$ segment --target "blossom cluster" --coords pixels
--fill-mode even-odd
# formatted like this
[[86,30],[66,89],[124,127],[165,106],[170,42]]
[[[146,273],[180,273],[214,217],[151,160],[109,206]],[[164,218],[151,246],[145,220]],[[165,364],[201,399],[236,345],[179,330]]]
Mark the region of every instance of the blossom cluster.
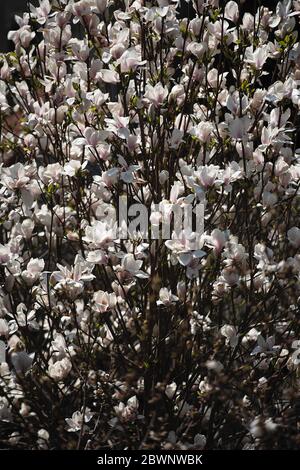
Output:
[[[300,120],[300,44],[298,40],[300,1],[283,0],[272,10],[260,5],[255,13],[243,12],[236,1],[198,0],[187,2],[185,18],[179,0],[79,0],[42,0],[16,19],[18,30],[8,32],[15,51],[0,56],[0,437],[7,447],[42,449],[160,448],[169,449],[238,449],[295,448],[299,447],[300,297],[300,144],[298,140]],[[115,237],[114,217],[120,196],[126,196],[131,204],[144,204],[151,212],[157,203],[170,211],[174,205],[203,204],[205,232],[200,237],[198,249],[191,249],[194,227],[171,233],[168,240],[137,231],[126,239]],[[161,229],[154,212],[152,221]]]

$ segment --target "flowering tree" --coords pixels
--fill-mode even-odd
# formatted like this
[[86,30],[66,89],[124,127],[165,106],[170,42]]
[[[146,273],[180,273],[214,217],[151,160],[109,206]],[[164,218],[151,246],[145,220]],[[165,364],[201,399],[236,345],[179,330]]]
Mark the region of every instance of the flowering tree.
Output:
[[[300,11],[300,1],[283,0],[273,12],[261,5],[254,14],[240,14],[238,2],[200,1],[188,2],[187,17],[181,18],[179,1],[43,0],[16,20],[20,28],[9,33],[16,51],[1,55],[0,86],[1,177],[0,184],[0,439],[8,447],[50,449],[148,448],[199,449],[295,448],[299,445],[300,241],[299,195],[300,181],[300,151],[297,147],[300,98],[300,49],[297,30]],[[139,203],[149,212],[149,228],[130,230],[125,238],[116,222],[122,197],[130,208]],[[201,204],[204,209],[204,233],[198,233],[192,225],[176,232],[172,210]],[[162,217],[158,207],[168,214],[170,233],[166,240],[162,235]]]

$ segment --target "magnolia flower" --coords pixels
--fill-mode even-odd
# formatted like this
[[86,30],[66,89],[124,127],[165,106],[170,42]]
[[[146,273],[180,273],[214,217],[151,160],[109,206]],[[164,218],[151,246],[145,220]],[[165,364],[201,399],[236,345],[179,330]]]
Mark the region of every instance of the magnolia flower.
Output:
[[114,407],[115,412],[119,420],[124,423],[129,422],[135,421],[136,420],[138,411],[139,403],[136,396],[133,396],[128,400],[126,405],[122,402],[119,403],[119,405]]
[[88,407],[85,407],[84,412],[84,416],[82,412],[78,411],[77,411],[72,414],[72,418],[66,418],[65,420],[68,426],[67,431],[70,432],[76,432],[81,431],[85,424],[86,423],[87,423],[92,419],[93,415],[93,414]]
[[226,342],[228,345],[229,343],[232,348],[236,347],[238,343],[238,337],[235,326],[229,325],[224,325],[221,329],[220,331],[222,335],[226,337]]
[[78,2],[69,4],[66,9],[67,11],[71,11],[74,15],[79,17],[87,15],[91,12],[91,7],[90,3],[85,0],[79,0]]
[[100,291],[95,292],[93,296],[93,303],[94,301],[93,308],[94,310],[100,313],[103,313],[111,310],[114,309],[117,303],[117,298],[115,293],[111,293],[105,292],[100,290]]
[[19,162],[7,168],[1,168],[1,182],[11,190],[15,190],[23,188],[28,184],[30,180],[29,176],[26,175],[25,168],[23,164]]
[[278,196],[274,190],[276,189],[276,187],[273,183],[269,181],[265,186],[262,195],[262,201],[263,205],[267,207],[271,207],[275,205],[277,203],[278,197]]
[[12,253],[9,245],[5,245],[0,244],[0,264],[3,265],[7,264],[8,262],[13,260],[13,258],[17,256],[15,255],[14,257],[13,254]]
[[109,83],[116,84],[120,82],[120,79],[118,74],[116,71],[109,69],[101,69],[99,73],[99,75],[102,81],[106,83]]
[[194,177],[196,177],[204,188],[209,188],[207,187],[213,186],[218,176],[220,170],[219,166],[211,165],[206,165],[208,166],[201,167],[196,171],[194,173]]
[[108,118],[104,118],[107,125],[107,130],[113,132],[121,138],[124,139],[128,138],[129,134],[129,129],[128,129],[130,118],[128,117],[116,116],[112,119]]
[[170,148],[177,149],[182,141],[183,141],[184,132],[182,130],[178,129],[175,128],[172,133],[172,135],[169,141],[170,145]]
[[37,436],[38,437],[37,442],[38,448],[42,450],[45,450],[49,449],[49,445],[48,443],[50,436],[47,430],[43,429],[39,429]]
[[261,139],[262,145],[261,145],[257,148],[262,151],[265,151],[269,146],[278,142],[279,138],[285,138],[288,143],[289,139],[285,136],[277,126],[274,128],[270,127],[263,127],[261,134]]
[[184,301],[186,296],[187,291],[186,284],[184,281],[179,281],[177,284],[177,292],[178,298],[182,301]]
[[27,240],[31,238],[33,230],[34,230],[35,223],[30,219],[29,218],[24,220],[23,221],[18,227],[18,230],[21,236],[22,235]]
[[83,133],[84,137],[80,137],[75,139],[72,143],[77,146],[86,146],[89,148],[96,148],[98,144],[100,144],[107,136],[107,132],[103,131],[98,131],[92,128],[86,128]]
[[177,386],[176,382],[173,382],[169,384],[165,387],[165,393],[170,400],[172,400],[174,397],[176,393],[178,387]]
[[300,363],[300,341],[298,340],[294,340],[292,344],[292,349],[296,350],[292,353],[291,360],[292,365],[298,367]]
[[166,170],[162,170],[159,175],[159,180],[160,184],[164,185],[163,184],[169,179],[169,172]]
[[276,104],[285,98],[289,98],[292,96],[293,90],[297,87],[294,80],[290,78],[288,79],[283,83],[282,81],[277,81],[268,88],[268,92],[265,99],[274,104]]
[[120,179],[125,183],[130,184],[136,179],[135,174],[135,172],[141,168],[140,165],[128,165],[126,161],[121,156],[117,159],[122,166],[122,170],[120,174]]
[[168,95],[168,89],[166,88],[159,82],[154,87],[149,84],[146,87],[146,93],[145,91],[144,98],[145,98],[151,102],[155,107],[157,107],[161,106]]
[[238,4],[234,1],[230,1],[226,3],[224,12],[224,16],[225,18],[230,20],[235,23],[236,23],[239,17],[239,9]]
[[95,221],[92,226],[87,226],[85,230],[85,235],[82,239],[88,243],[90,248],[100,249],[104,250],[111,246],[116,237],[115,228],[108,225],[108,223],[100,221]]
[[88,45],[87,41],[81,41],[77,39],[74,38],[69,41],[69,46],[71,46],[72,51],[76,58],[84,62],[89,58],[90,53],[90,49]]
[[51,342],[51,346],[53,354],[53,356],[56,360],[60,360],[67,356],[67,347],[65,339],[63,335],[58,333],[56,334],[55,335],[55,339]]
[[259,261],[258,268],[262,270],[265,269],[266,265],[270,264],[270,262],[273,256],[273,251],[262,243],[259,243],[255,245],[254,250],[254,258],[258,260]]
[[84,170],[86,167],[88,162],[86,160],[82,165],[79,161],[75,160],[70,160],[69,162],[64,165],[63,172],[66,176],[72,177],[76,176],[79,172],[80,170]]
[[59,270],[52,273],[50,278],[50,282],[55,284],[55,290],[64,293],[73,299],[77,297],[83,292],[84,286],[84,282],[92,281],[95,277],[91,272],[94,266],[89,263],[85,261],[81,260],[79,255],[77,255],[74,263],[74,267],[68,268],[64,266],[57,263]]
[[50,377],[56,381],[58,382],[62,380],[67,377],[70,372],[72,368],[72,364],[70,360],[66,357],[65,357],[61,360],[59,360],[49,365],[48,372]]
[[183,86],[184,85],[181,85],[177,84],[173,86],[170,92],[168,97],[168,101],[171,103],[174,99],[178,105],[179,106],[183,104],[184,103],[185,95],[185,90]]
[[142,61],[141,56],[141,51],[139,46],[139,48],[135,47],[131,47],[125,51],[117,61],[118,62],[115,63],[120,65],[121,73],[124,73],[136,70],[137,67],[142,65],[146,63],[146,61]]
[[226,233],[225,233],[218,229],[214,229],[211,234],[210,236],[206,236],[206,245],[213,248],[215,253],[220,254],[226,243]]
[[178,297],[172,294],[171,291],[166,288],[161,288],[159,292],[159,299],[156,303],[158,304],[156,305],[161,305],[168,306],[178,301],[179,300]]
[[212,139],[213,135],[214,127],[212,123],[211,122],[201,121],[198,125],[193,127],[189,132],[203,143],[207,143],[208,142]]
[[19,30],[13,31],[9,31],[8,35],[8,39],[14,42],[16,46],[21,46],[25,48],[28,48],[32,40],[35,36],[35,33],[31,31],[31,29],[29,25],[23,25],[25,26],[21,26]]
[[246,252],[245,247],[241,244],[237,243],[237,239],[234,237],[230,236],[230,240],[226,243],[224,253],[224,264],[227,266],[238,266],[240,270],[244,269],[246,264],[246,261],[248,257],[248,255]]
[[230,110],[232,114],[236,116],[240,115],[241,111],[244,114],[249,104],[248,97],[244,95],[240,100],[240,98],[239,94],[236,90],[234,93],[228,95],[226,102],[226,107]]
[[122,259],[121,266],[118,267],[118,272],[120,277],[123,278],[130,278],[128,279],[135,277],[143,279],[149,278],[149,274],[145,273],[145,272],[140,270],[143,264],[143,260],[136,260],[133,254],[125,254]]
[[199,59],[200,58],[204,55],[208,48],[207,44],[205,43],[201,43],[201,44],[196,42],[192,42],[188,44],[187,50],[189,51]]
[[95,251],[90,251],[87,255],[87,261],[93,264],[106,265],[107,265],[109,259],[106,253],[102,250],[93,250]]
[[229,29],[229,24],[226,20],[222,21],[218,20],[213,23],[208,23],[207,28],[209,32],[216,40],[221,41],[223,37],[224,40],[225,38],[225,40],[228,45],[232,42],[232,38],[231,29]]
[[92,102],[95,106],[99,107],[103,105],[109,98],[109,93],[104,93],[99,89],[97,89],[94,91],[86,93],[86,98]]
[[219,173],[219,177],[217,181],[218,182],[219,182],[225,186],[224,190],[230,191],[232,187],[231,184],[232,183],[238,180],[243,178],[243,171],[237,162],[234,161],[229,163],[226,167],[224,171],[220,171]]
[[36,312],[34,309],[29,311],[24,303],[20,303],[17,307],[14,315],[8,314],[9,317],[13,319],[9,321],[9,330],[11,334],[15,332],[20,328],[26,328],[29,330],[38,330],[39,326],[36,320]]
[[41,25],[45,23],[49,14],[51,10],[51,6],[49,0],[43,0],[41,1],[40,2],[39,7],[34,7],[31,3],[30,5],[31,15],[36,18],[37,22]]
[[260,47],[259,47],[254,50],[252,46],[246,48],[245,57],[245,61],[254,67],[255,69],[260,70],[262,69],[269,55],[269,47],[268,45],[264,45]]
[[232,287],[237,284],[239,283],[239,278],[240,278],[239,274],[237,270],[234,266],[228,266],[221,271],[221,275],[220,280],[225,282],[228,286]]
[[31,286],[32,285],[39,279],[40,275],[43,270],[45,265],[44,260],[40,259],[32,259],[28,262],[26,270],[23,271],[21,275],[23,280],[25,281],[27,285]]
[[177,235],[174,231],[172,235],[172,239],[165,242],[166,247],[169,248],[176,257],[181,265],[186,266],[190,265],[195,259],[198,260],[207,255],[205,252],[197,248],[201,245],[201,241],[196,233],[190,231],[184,230]]

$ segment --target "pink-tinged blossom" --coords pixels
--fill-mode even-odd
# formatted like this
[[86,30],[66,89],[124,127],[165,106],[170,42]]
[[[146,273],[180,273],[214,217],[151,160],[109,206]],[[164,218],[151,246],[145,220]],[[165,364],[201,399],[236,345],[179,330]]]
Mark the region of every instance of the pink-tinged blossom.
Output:
[[76,432],[80,431],[85,428],[85,423],[89,423],[93,416],[93,414],[88,407],[86,407],[85,406],[84,413],[79,412],[81,411],[76,411],[72,414],[72,418],[66,418],[65,420],[68,426],[67,431],[70,432]]
[[178,301],[179,300],[178,297],[171,293],[171,291],[166,288],[161,288],[159,292],[159,300],[155,303],[157,303],[157,305],[167,306],[172,304]]
[[44,270],[45,264],[43,259],[31,259],[28,263],[26,268],[27,269],[23,271],[21,275],[22,279],[26,282],[26,284],[30,286],[34,284],[39,278],[42,271]]
[[[299,342],[300,254],[299,201],[300,161],[299,134],[300,84],[300,48],[297,35],[300,0],[283,0],[268,8],[263,3],[251,12],[242,13],[238,1],[198,0],[188,2],[189,16],[184,18],[180,1],[40,0],[16,18],[16,30],[8,33],[15,50],[0,57],[0,401],[1,441],[6,448],[50,449],[149,448],[168,450],[236,449],[297,448],[295,436],[300,363]],[[148,216],[149,230],[138,226],[125,238],[120,202],[126,200],[129,220],[136,207]],[[201,235],[198,220],[177,220],[177,213],[201,208],[205,233]]]
[[137,67],[138,67],[145,64],[147,62],[141,60],[141,52],[140,48],[138,48],[132,47],[123,52],[123,53],[116,63],[120,66],[121,73],[127,73],[133,71],[135,71]]
[[132,422],[136,420],[138,411],[139,404],[138,400],[136,396],[134,396],[127,400],[126,406],[123,402],[118,403],[120,404],[119,405],[114,407],[114,408],[116,415],[121,422]]
[[184,231],[184,230],[177,234],[173,231],[172,239],[165,242],[166,247],[169,249],[182,266],[186,266],[191,265],[195,259],[197,261],[205,256],[206,256],[206,252],[201,250],[200,248],[202,244],[201,241],[196,233],[189,231]]
[[219,167],[215,165],[207,165],[209,166],[204,166],[199,169],[194,173],[195,177],[199,180],[200,184],[205,188],[208,188],[214,185],[214,184],[217,179],[219,172]]
[[61,265],[57,263],[58,271],[54,271],[51,275],[51,281],[54,285],[55,290],[64,294],[74,299],[80,295],[84,291],[84,282],[92,281],[95,277],[92,273],[93,267],[94,266],[87,262],[80,259],[80,256],[77,256],[75,260],[74,267],[69,268]]
[[225,233],[218,229],[214,229],[209,236],[206,236],[206,240],[205,244],[209,247],[213,249],[216,254],[220,254],[226,243],[227,238]]
[[59,382],[66,378],[69,374],[70,373],[72,368],[72,364],[70,360],[66,357],[62,359],[50,364],[49,367],[48,371],[49,375],[54,381]]
[[230,344],[231,347],[236,347],[238,343],[238,336],[236,330],[237,329],[233,326],[227,324],[223,326],[220,331],[223,336],[225,336],[227,345],[228,344]]
[[261,70],[265,63],[268,57],[269,53],[269,49],[268,45],[265,45],[261,47],[254,50],[253,51],[253,47],[246,48],[245,61],[251,65],[257,70]]
[[203,143],[208,143],[213,137],[213,135],[214,127],[212,123],[202,121],[197,125],[192,128],[191,127],[190,133],[198,139]]
[[229,23],[225,20],[223,21],[219,20],[213,23],[208,23],[207,28],[209,32],[214,39],[218,41],[222,41],[222,37],[225,40],[228,45],[231,44],[232,40],[232,36],[231,31],[232,31],[229,27]]
[[126,254],[122,259],[121,264],[122,265],[117,268],[118,276],[121,279],[132,279],[135,277],[143,279],[149,278],[149,274],[141,270],[142,264],[143,266],[143,262],[144,261],[135,259],[134,255],[130,254]]
[[102,143],[105,138],[107,137],[107,133],[102,131],[98,131],[92,128],[86,128],[83,133],[84,137],[79,137],[73,140],[73,145],[82,146],[86,146],[90,148],[96,148],[98,144]]
[[109,69],[102,69],[99,71],[99,75],[101,79],[104,83],[109,83],[116,84],[120,82],[120,79],[118,74],[116,71]]
[[224,17],[235,23],[236,23],[239,17],[239,9],[238,4],[234,1],[228,1],[230,2],[226,2],[226,4],[224,12]]
[[8,188],[12,190],[16,190],[24,188],[28,184],[30,180],[29,176],[27,176],[24,165],[20,163],[17,163],[7,168],[2,167],[1,172],[1,176],[3,184]]
[[115,308],[117,303],[117,298],[115,294],[116,293],[109,293],[102,291],[98,291],[94,293],[93,298],[93,308],[96,312],[103,313],[111,310]]
[[49,0],[41,0],[39,3],[39,7],[34,7],[31,3],[30,5],[31,15],[36,18],[36,20],[39,24],[43,25],[46,21],[51,10],[51,6]]
[[108,118],[106,118],[107,130],[111,132],[113,132],[121,138],[124,139],[128,137],[130,132],[129,131],[129,127],[128,129],[130,119],[127,115],[126,117],[120,116],[116,116],[112,119]]
[[16,46],[21,46],[25,48],[28,48],[31,42],[34,38],[35,37],[35,33],[31,31],[31,30],[30,26],[26,25],[22,26],[21,26],[19,30],[14,31],[10,31],[8,34],[8,39],[14,42]]
[[149,84],[146,87],[146,91],[144,95],[144,99],[145,98],[156,107],[160,107],[168,96],[168,92],[167,88],[163,87],[163,86],[159,81],[154,87]]
[[115,231],[114,227],[109,227],[106,222],[96,221],[92,226],[87,226],[85,230],[85,235],[83,238],[85,242],[89,244],[90,249],[107,249],[112,243],[115,238]]

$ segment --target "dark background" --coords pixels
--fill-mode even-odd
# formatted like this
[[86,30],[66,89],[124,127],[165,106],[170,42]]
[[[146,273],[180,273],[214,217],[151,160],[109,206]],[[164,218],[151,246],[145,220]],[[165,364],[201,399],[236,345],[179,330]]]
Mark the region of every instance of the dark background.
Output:
[[26,10],[27,0],[1,0],[0,3],[0,49],[2,52],[12,50],[13,44],[7,40],[7,34],[9,30],[13,29],[17,29],[17,25],[14,21],[14,14],[20,14]]
[[[0,51],[5,52],[9,51],[13,49],[13,44],[7,40],[7,35],[8,31],[13,29],[17,29],[17,26],[14,20],[14,14],[20,14],[26,10],[28,1],[26,0],[0,0]],[[278,1],[274,0],[262,0],[261,2],[258,0],[247,0],[244,2],[241,1],[241,8],[242,12],[245,11],[254,12],[259,4],[262,4],[269,7],[270,9],[274,9]],[[187,16],[187,4],[182,0],[182,17]],[[36,4],[39,2],[36,0],[31,0],[31,4]],[[227,3],[226,1],[220,1],[221,5]]]

